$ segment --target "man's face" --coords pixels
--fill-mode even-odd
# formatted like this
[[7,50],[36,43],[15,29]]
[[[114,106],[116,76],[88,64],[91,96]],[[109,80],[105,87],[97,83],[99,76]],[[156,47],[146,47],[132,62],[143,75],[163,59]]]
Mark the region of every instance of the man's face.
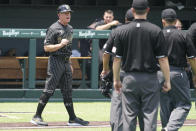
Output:
[[104,18],[103,16],[104,20],[104,21],[106,24],[112,22],[114,18],[113,14],[105,13],[104,14]]
[[71,19],[71,15],[70,12],[63,12],[58,14],[59,18],[59,20],[63,22],[64,23],[69,23]]
[[177,29],[181,30],[182,29],[182,25],[180,21],[179,23],[178,19],[175,25]]

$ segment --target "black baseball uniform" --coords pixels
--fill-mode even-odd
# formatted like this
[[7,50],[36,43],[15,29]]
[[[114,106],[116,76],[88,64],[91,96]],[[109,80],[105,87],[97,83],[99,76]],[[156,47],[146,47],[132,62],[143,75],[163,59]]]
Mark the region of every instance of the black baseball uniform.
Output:
[[144,125],[144,130],[149,131],[156,131],[156,127],[158,107],[159,100],[160,88],[157,77],[156,73],[159,69],[157,65],[157,58],[162,58],[167,56],[167,52],[166,47],[164,44],[165,39],[161,30],[159,27],[143,19],[136,19],[130,23],[126,25],[121,26],[116,34],[114,42],[115,47],[113,47],[113,51],[117,57],[121,58],[122,63],[121,68],[125,73],[122,83],[122,92],[123,126],[123,131],[136,131],[136,117],[140,114],[143,119]]
[[72,74],[69,59],[70,58],[72,49],[71,48],[72,39],[73,29],[69,24],[65,26],[63,25],[58,21],[57,21],[49,27],[46,33],[46,37],[44,41],[44,45],[57,44],[59,44],[63,38],[68,40],[71,42],[65,46],[61,48],[54,52],[50,52],[49,55],[48,63],[47,76],[45,85],[45,89],[43,91],[42,95],[40,96],[40,100],[37,109],[37,111],[35,116],[41,117],[42,112],[50,97],[53,95],[56,88],[59,87],[63,96],[64,104],[67,110],[69,115],[72,120],[76,118],[73,108],[72,95]]
[[[100,39],[99,42],[99,48],[102,49],[107,40],[108,39]],[[101,21],[96,22],[95,28],[98,26],[105,25],[105,24],[104,20],[99,20]],[[112,26],[112,27],[107,30],[111,30],[117,27],[118,26]]]
[[[122,99],[121,94],[119,94],[115,91],[117,90],[113,90],[111,99],[111,103],[110,118],[110,123],[112,131],[123,131],[122,128],[123,123],[122,118]],[[114,29],[113,29],[111,33],[110,34],[110,35],[103,48],[103,51],[106,53],[110,53],[108,54],[113,55],[112,52],[113,45],[114,43],[115,35],[118,31],[118,28]],[[123,78],[123,74],[121,71],[121,79]],[[115,115],[112,114],[115,112]]]
[[[105,46],[105,44],[107,40],[108,39],[99,39],[99,50],[100,48],[99,53],[99,74],[103,66],[102,63],[103,65],[102,55],[103,57],[103,49],[102,51],[104,44]],[[105,20],[101,20],[97,22],[96,21],[95,29],[98,25],[99,26],[107,24],[103,21]],[[118,26],[113,26],[108,29],[109,30],[111,30],[116,28]],[[122,24],[117,25],[119,26]]]
[[52,25],[50,27],[47,31],[47,34],[44,43],[46,45],[51,44],[55,44],[60,43],[63,38],[67,39],[71,42],[69,44],[58,50],[54,52],[51,52],[49,57],[48,64],[47,77],[44,91],[42,92],[47,92],[47,93],[52,95],[57,87],[59,87],[63,96],[65,105],[70,104],[72,104],[72,75],[69,59],[71,55],[71,50],[72,52],[71,45],[72,40],[73,28],[68,24],[67,26],[63,26],[62,24],[57,21]]
[[[171,88],[172,88],[169,92],[165,93],[166,92],[161,92],[160,103],[160,107],[161,107],[160,111],[162,126],[163,128],[167,128],[167,130],[176,131],[182,126],[191,108],[190,93],[189,88],[190,90],[190,86],[188,78],[185,69],[186,66],[187,68],[187,59],[185,58],[192,58],[196,57],[196,52],[193,45],[192,41],[189,35],[185,36],[181,30],[179,30],[174,26],[168,26],[163,29],[163,31],[167,47],[168,47],[168,57],[170,66]],[[164,80],[161,72],[158,73],[158,74],[160,82],[163,84]]]
[[53,93],[54,93],[55,89],[58,86],[61,90],[62,94],[67,97],[71,97],[72,83],[72,74],[70,66],[69,59],[70,58],[72,49],[71,50],[71,45],[73,30],[71,26],[70,25],[64,26],[57,21],[47,30],[47,34],[44,43],[46,45],[51,44],[55,44],[60,43],[63,38],[67,39],[71,42],[69,44],[58,50],[50,53],[48,64],[48,70],[47,72],[48,76],[46,81],[46,85],[44,91],[44,92]]
[[[110,122],[112,130],[113,131],[120,131],[124,130],[122,128],[123,121],[122,120],[122,99],[121,94],[119,94],[115,91],[117,90],[113,90],[112,94],[111,103],[111,107]],[[118,31],[118,28],[116,29],[117,28],[113,29],[110,35],[103,48],[104,52],[113,56],[112,50],[114,43],[115,35]],[[128,9],[125,15],[125,23],[128,24],[130,22],[134,19],[131,9]],[[139,117],[142,115],[139,115],[138,118],[139,118],[139,122],[140,130],[143,131],[144,124],[143,123],[142,118]],[[120,78],[122,82],[123,79],[124,73],[122,70],[120,73]],[[113,116],[113,112],[116,112],[115,116],[114,114]],[[122,25],[118,25],[118,27],[120,26]],[[112,60],[111,58],[110,60]]]
[[[191,37],[192,40],[195,47],[196,49],[196,23],[193,23],[189,29],[188,28],[188,33]],[[194,83],[192,82],[193,83],[193,87],[194,87]],[[196,105],[196,101],[195,104]],[[195,73],[195,75],[196,75],[196,74]],[[196,106],[195,106],[195,107],[196,107]]]
[[40,100],[38,104],[36,113],[33,117],[31,121],[32,124],[37,125],[47,126],[48,124],[49,123],[44,122],[41,116],[42,113],[50,97],[53,95],[56,88],[59,87],[61,91],[63,97],[63,101],[69,115],[69,120],[67,124],[68,125],[83,125],[85,126],[89,124],[89,122],[77,117],[76,116],[74,112],[72,97],[72,75],[71,66],[69,62],[72,50],[71,48],[72,44],[72,40],[73,30],[72,26],[68,24],[70,22],[71,14],[70,14],[72,11],[69,5],[64,4],[62,5],[61,5],[57,8],[57,12],[59,20],[53,24],[48,28],[44,42],[44,47],[45,51],[49,52],[48,67],[47,72],[47,76],[44,90],[40,97]]
[[196,49],[196,23],[193,23],[188,30],[188,34],[189,34],[192,40],[195,47]]
[[[111,114],[110,117],[110,122],[112,130],[113,131],[122,131],[122,127],[123,123],[122,118],[122,99],[121,94],[119,94],[115,91],[117,90],[113,90],[111,100],[111,108],[112,106],[110,113]],[[113,29],[110,35],[103,48],[103,50],[104,52],[109,54],[113,56],[114,54],[112,53],[112,49],[114,45],[115,34],[118,33],[118,29],[121,25],[117,27],[117,28]],[[143,122],[139,119],[140,115],[138,116],[140,125],[140,130],[143,131]],[[121,81],[122,81],[124,76],[124,72],[122,70],[120,73]],[[116,113],[114,116],[113,113],[116,112]],[[128,24],[127,22],[126,24]]]

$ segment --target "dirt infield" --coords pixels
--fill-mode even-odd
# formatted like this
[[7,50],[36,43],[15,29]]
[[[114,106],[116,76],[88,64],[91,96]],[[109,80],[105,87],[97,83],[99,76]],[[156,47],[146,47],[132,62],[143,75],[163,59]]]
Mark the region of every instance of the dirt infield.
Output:
[[109,124],[109,122],[92,121],[91,121],[89,125],[87,126],[67,126],[67,122],[50,122],[49,121],[48,126],[37,126],[33,125],[29,122],[11,123],[0,123],[0,130],[3,129],[36,129],[45,128],[43,129],[52,128],[85,128],[92,127],[90,128],[96,127],[94,128],[101,127],[107,127],[111,126]]
[[[67,126],[67,122],[51,122],[47,123],[50,125],[46,126],[38,126],[32,125],[32,124],[28,122],[12,123],[0,123],[0,130],[3,129],[43,129],[60,128],[90,128],[88,127],[93,128],[104,127],[108,127],[110,126],[108,121],[91,121],[89,125],[87,126]],[[192,120],[186,120],[186,123],[185,121],[184,126],[196,126],[196,119]],[[158,121],[158,125],[160,125],[160,121]]]

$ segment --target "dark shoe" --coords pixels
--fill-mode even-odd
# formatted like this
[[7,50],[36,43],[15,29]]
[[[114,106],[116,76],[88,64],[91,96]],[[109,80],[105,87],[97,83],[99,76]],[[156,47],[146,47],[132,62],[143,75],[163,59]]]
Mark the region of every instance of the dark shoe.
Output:
[[42,118],[40,117],[38,117],[34,116],[30,122],[35,125],[44,126],[48,126],[48,123],[44,122]]
[[163,129],[160,130],[162,131],[168,131],[167,128],[163,128]]
[[84,121],[83,119],[77,117],[73,120],[69,120],[68,125],[69,126],[86,126],[90,123],[88,121]]

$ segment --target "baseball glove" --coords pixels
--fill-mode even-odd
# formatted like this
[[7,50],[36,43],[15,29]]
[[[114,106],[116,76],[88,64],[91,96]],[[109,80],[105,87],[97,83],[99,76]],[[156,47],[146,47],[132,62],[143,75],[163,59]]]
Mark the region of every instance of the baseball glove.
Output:
[[111,93],[110,89],[112,89],[113,81],[113,74],[111,70],[108,74],[102,77],[101,78],[100,88],[101,92],[102,95],[108,98],[111,98]]

